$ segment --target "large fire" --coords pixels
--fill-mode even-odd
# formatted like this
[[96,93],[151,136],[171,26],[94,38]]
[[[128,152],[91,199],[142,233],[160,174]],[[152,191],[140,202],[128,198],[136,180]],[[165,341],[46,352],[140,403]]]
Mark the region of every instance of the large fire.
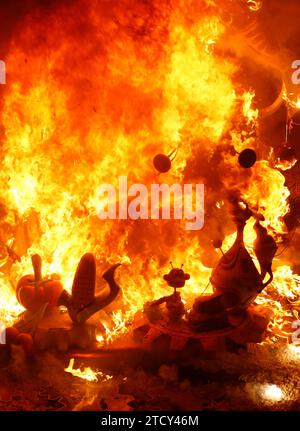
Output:
[[[264,224],[279,242],[288,234],[282,217],[289,211],[287,200],[289,193],[283,175],[271,162],[271,154],[264,154],[249,174],[237,165],[236,155],[229,152],[217,166],[220,181],[214,184],[215,152],[229,140],[238,154],[245,148],[257,146],[256,130],[259,120],[259,112],[253,105],[254,94],[251,88],[244,88],[237,75],[239,59],[225,52],[222,43],[228,31],[215,3],[190,0],[140,2],[132,0],[123,0],[114,2],[81,0],[69,8],[62,6],[45,18],[38,10],[25,20],[20,31],[13,36],[6,61],[9,67],[1,117],[5,132],[2,139],[1,166],[1,300],[0,317],[9,325],[22,310],[15,298],[14,289],[20,276],[31,271],[30,255],[37,252],[43,257],[45,274],[59,273],[66,288],[70,289],[77,263],[84,252],[94,251],[97,259],[100,289],[100,276],[110,263],[121,262],[120,281],[123,293],[111,317],[113,324],[106,323],[106,340],[124,332],[124,323],[147,301],[167,292],[160,275],[170,260],[184,264],[192,277],[183,292],[184,299],[188,304],[207,287],[212,267],[220,256],[210,243],[215,239],[223,241],[223,249],[227,249],[233,241],[233,229],[228,220],[221,194],[233,188],[240,189],[242,198],[265,217]],[[186,232],[180,221],[105,221],[97,219],[97,209],[101,204],[97,195],[97,187],[104,182],[116,185],[120,175],[127,175],[130,182],[148,185],[154,182],[182,183],[191,179],[204,182],[206,189],[206,228],[200,233]],[[285,318],[293,315],[292,307],[287,311],[283,296],[296,300],[299,294],[298,279],[289,267],[280,265],[279,257],[272,287],[258,300],[270,305],[276,313],[271,326],[271,337],[278,339],[287,333]],[[170,173],[158,176],[152,166],[152,157],[158,153],[168,154],[175,149],[176,153]],[[248,222],[246,241],[250,249],[253,243],[253,219]],[[260,8],[261,2],[247,2],[253,13]]]

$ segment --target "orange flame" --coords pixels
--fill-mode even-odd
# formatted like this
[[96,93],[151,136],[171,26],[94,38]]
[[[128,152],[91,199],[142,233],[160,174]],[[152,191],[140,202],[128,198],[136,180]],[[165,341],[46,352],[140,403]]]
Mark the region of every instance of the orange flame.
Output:
[[74,358],[71,358],[68,366],[64,371],[71,374],[75,377],[85,380],[89,382],[97,382],[101,381],[103,382],[112,379],[112,376],[108,375],[105,375],[104,373],[97,371],[92,370],[90,367],[85,367],[82,369],[79,368],[77,369],[74,368]]

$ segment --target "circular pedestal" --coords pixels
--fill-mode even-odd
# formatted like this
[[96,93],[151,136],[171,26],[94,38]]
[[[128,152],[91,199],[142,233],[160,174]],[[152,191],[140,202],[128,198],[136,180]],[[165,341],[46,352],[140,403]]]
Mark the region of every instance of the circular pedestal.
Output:
[[151,322],[141,311],[135,316],[134,327],[132,333],[132,337],[136,344],[150,351],[165,355],[170,354],[183,353],[186,355],[198,354],[196,355],[210,356],[215,353],[227,351],[232,352],[238,352],[240,348],[245,348],[248,343],[258,343],[263,341],[266,329],[269,321],[269,317],[264,309],[252,306],[245,313],[243,319],[238,326],[233,327],[231,326],[223,329],[204,332],[196,332],[191,329],[185,320],[174,325],[163,319]]

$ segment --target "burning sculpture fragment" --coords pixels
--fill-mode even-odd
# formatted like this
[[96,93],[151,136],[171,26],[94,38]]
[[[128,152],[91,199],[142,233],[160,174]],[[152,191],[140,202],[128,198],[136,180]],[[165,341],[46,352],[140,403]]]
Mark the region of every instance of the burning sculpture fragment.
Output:
[[[146,322],[138,316],[133,336],[140,340],[141,331],[144,331],[148,346],[155,342],[157,338],[164,334],[169,336],[169,349],[175,348],[180,351],[187,346],[189,340],[193,339],[198,341],[200,352],[228,349],[228,340],[241,347],[251,342],[262,342],[269,320],[267,311],[253,305],[256,298],[273,279],[272,262],[277,249],[276,243],[272,237],[260,223],[261,219],[259,215],[255,215],[257,219],[254,226],[257,236],[254,249],[260,265],[261,273],[259,273],[251,257],[244,244],[244,230],[247,220],[254,215],[246,203],[234,197],[231,201],[231,214],[237,229],[236,238],[234,244],[221,258],[218,264],[211,274],[210,281],[213,287],[214,293],[208,296],[201,296],[195,300],[192,309],[187,313],[176,289],[184,286],[185,281],[189,279],[189,275],[184,273],[182,269],[173,268],[168,275],[164,276],[170,286],[174,287],[174,294],[167,297],[163,297],[146,305],[144,312],[146,317]],[[165,315],[156,309],[165,302],[166,306],[166,311]],[[187,315],[187,321],[182,321],[183,315]],[[174,338],[180,339],[180,343],[174,343]],[[267,272],[270,278],[264,281]]]
[[[12,328],[8,328],[8,338],[9,344],[24,344],[25,351],[29,351],[33,348],[42,349],[54,349],[60,351],[65,351],[72,347],[87,348],[96,343],[96,336],[98,321],[91,319],[93,315],[111,303],[121,291],[114,278],[114,273],[120,264],[114,265],[103,274],[103,279],[107,281],[110,289],[109,293],[95,295],[96,273],[95,259],[93,254],[87,253],[80,259],[74,278],[71,296],[65,289],[57,278],[43,279],[42,274],[42,261],[39,255],[32,255],[32,262],[34,274],[23,276],[18,283],[16,291],[17,299],[26,309]],[[67,307],[68,313],[61,311],[60,306]],[[89,319],[89,323],[84,323]]]
[[16,295],[19,302],[28,310],[32,312],[37,311],[46,303],[49,307],[56,307],[58,299],[63,289],[61,282],[53,277],[45,280],[42,276],[42,261],[40,255],[34,255],[31,257],[34,275],[25,275],[19,280],[16,289]]
[[87,320],[94,314],[108,305],[116,298],[120,290],[114,279],[115,270],[121,265],[119,264],[115,264],[103,274],[102,278],[106,280],[110,287],[110,291],[108,295],[98,294],[100,295],[95,296],[96,275],[96,262],[93,254],[87,254],[82,257],[77,268],[73,283],[71,296],[65,289],[58,301],[58,305],[63,305],[67,307],[71,320],[75,323],[83,323]]
[[166,280],[169,286],[173,287],[175,291],[171,295],[163,297],[148,304],[145,304],[144,311],[152,321],[158,320],[163,317],[158,307],[162,304],[165,304],[167,309],[168,317],[169,322],[173,323],[180,322],[182,318],[185,314],[185,308],[181,298],[180,294],[176,289],[184,287],[185,281],[189,279],[190,275],[185,273],[181,268],[173,268],[173,265],[171,270],[168,274],[164,275],[164,280]]

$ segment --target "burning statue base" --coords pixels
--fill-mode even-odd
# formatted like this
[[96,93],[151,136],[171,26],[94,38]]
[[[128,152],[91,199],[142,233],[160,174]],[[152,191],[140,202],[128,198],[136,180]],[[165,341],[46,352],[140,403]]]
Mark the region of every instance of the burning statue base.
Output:
[[160,319],[156,321],[150,321],[146,316],[141,313],[137,314],[134,324],[133,337],[136,343],[153,352],[162,353],[169,358],[180,356],[186,357],[187,354],[196,354],[204,357],[210,357],[218,352],[222,352],[226,351],[236,353],[245,348],[250,343],[258,343],[262,342],[269,322],[270,315],[261,307],[250,306],[237,326],[228,326],[218,330],[212,330],[197,332],[192,330],[188,322],[184,321],[177,323],[171,323],[166,319]]

